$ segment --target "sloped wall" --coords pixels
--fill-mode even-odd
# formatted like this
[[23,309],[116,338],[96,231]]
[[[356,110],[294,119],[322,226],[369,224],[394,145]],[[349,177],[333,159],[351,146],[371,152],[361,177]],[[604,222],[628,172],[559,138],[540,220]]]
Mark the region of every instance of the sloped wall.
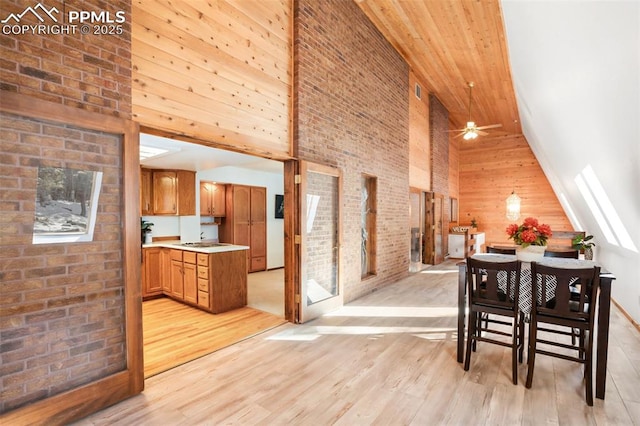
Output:
[[[409,140],[408,67],[402,58],[375,28],[354,2],[335,0],[328,1],[303,0],[295,2],[294,54],[297,66],[294,82],[296,97],[294,104],[294,122],[297,127],[294,136],[299,158],[342,168],[344,174],[343,227],[343,266],[346,301],[352,300],[380,286],[403,277],[408,273],[410,241],[409,229]],[[378,242],[376,275],[361,281],[361,174],[377,177],[377,228]]]

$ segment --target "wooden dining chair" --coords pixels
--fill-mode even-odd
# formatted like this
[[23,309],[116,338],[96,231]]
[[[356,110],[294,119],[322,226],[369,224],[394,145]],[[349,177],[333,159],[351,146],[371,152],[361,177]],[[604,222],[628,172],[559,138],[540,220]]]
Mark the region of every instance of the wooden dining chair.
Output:
[[499,248],[490,246],[486,246],[486,252],[488,253],[501,254],[514,255],[516,254],[516,250],[515,248],[511,249],[507,248]]
[[579,251],[577,250],[556,251],[550,250],[546,250],[544,254],[544,257],[571,258],[576,259],[580,258],[579,257]]
[[[526,387],[531,388],[532,384],[536,354],[546,355],[568,360],[583,364],[585,369],[585,395],[588,406],[593,406],[592,371],[594,322],[596,298],[599,285],[600,267],[575,269],[549,266],[532,262],[532,306],[529,329],[528,368]],[[572,337],[572,344],[566,344],[556,339],[552,340],[546,335],[541,336],[540,332]],[[579,297],[572,296],[570,287],[579,280]],[[576,329],[579,334],[578,343],[573,339]],[[540,295],[547,295],[543,299]],[[573,355],[566,355],[574,351]]]
[[[512,382],[517,385],[517,364],[522,361],[524,345],[524,315],[519,311],[518,302],[521,262],[516,260],[504,262],[493,262],[467,258],[467,291],[469,302],[468,333],[464,371],[469,371],[472,346],[475,350],[476,342],[485,342],[512,348]],[[488,337],[489,334],[507,336],[510,340]],[[501,324],[511,327],[511,332],[507,332],[504,327],[498,328]],[[506,321],[504,317],[511,318]],[[489,319],[488,314],[492,315]]]

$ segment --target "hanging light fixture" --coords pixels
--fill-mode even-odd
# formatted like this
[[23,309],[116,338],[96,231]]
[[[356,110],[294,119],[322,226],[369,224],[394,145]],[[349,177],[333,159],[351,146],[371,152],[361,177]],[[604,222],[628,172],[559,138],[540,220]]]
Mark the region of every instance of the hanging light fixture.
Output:
[[519,196],[513,190],[512,193],[506,200],[506,217],[510,220],[517,220],[520,215],[520,204],[521,200]]

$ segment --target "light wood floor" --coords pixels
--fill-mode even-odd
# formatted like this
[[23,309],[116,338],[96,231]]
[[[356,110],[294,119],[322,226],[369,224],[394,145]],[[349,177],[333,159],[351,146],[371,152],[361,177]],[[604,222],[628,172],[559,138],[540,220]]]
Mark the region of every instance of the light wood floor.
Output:
[[286,324],[146,380],[144,393],[79,421],[78,425],[216,425],[220,424],[303,425],[432,425],[445,424],[530,425],[547,424],[640,425],[640,335],[614,306],[612,313],[606,400],[596,399],[594,407],[587,407],[584,397],[581,365],[539,355],[532,389],[525,389],[526,367],[524,363],[519,371],[520,385],[512,385],[509,349],[480,343],[468,373],[456,361],[456,289],[457,271],[452,261],[424,271],[349,304],[338,312],[303,325]]
[[284,268],[274,270],[249,274],[248,283],[248,308],[226,313],[213,315],[167,298],[150,300],[143,303],[144,375],[147,378],[203,356],[284,323]]

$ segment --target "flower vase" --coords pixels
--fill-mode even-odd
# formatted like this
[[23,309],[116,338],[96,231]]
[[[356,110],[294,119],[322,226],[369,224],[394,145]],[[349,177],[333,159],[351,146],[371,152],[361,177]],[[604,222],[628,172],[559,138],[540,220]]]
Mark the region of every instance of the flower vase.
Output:
[[517,259],[526,262],[537,262],[543,259],[546,248],[546,246],[529,245],[528,247],[518,246],[516,248],[516,253]]

